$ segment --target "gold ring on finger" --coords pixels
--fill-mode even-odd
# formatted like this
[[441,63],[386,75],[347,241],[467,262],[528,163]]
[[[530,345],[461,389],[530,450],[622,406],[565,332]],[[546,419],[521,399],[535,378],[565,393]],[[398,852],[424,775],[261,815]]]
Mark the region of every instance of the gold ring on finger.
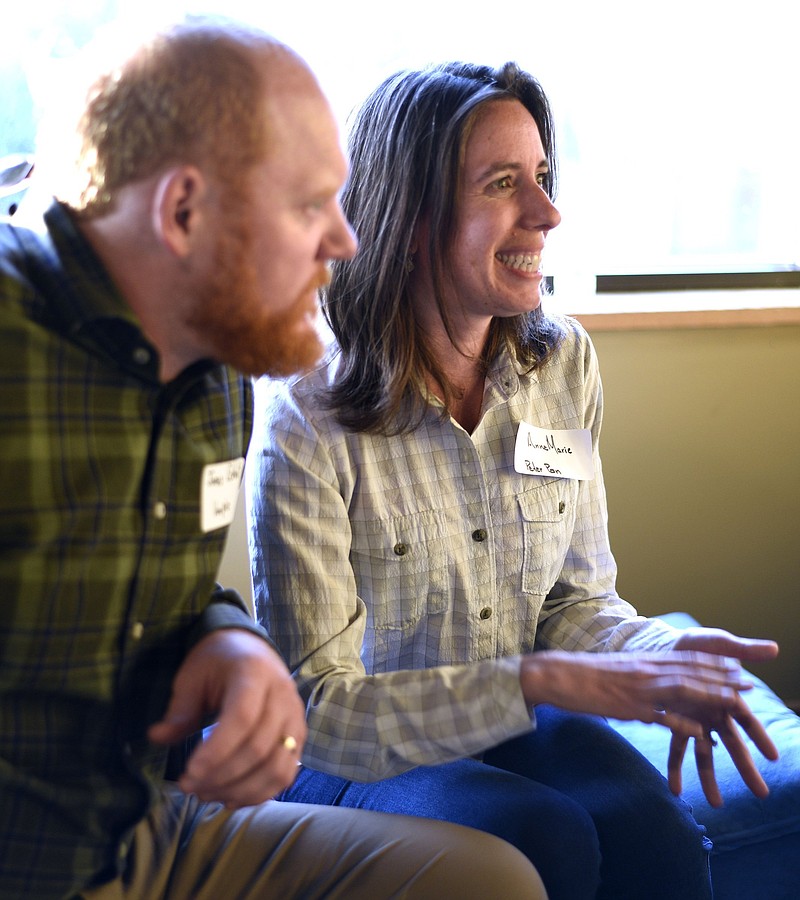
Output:
[[280,742],[284,749],[291,753],[295,751],[298,746],[297,741],[292,735],[286,735],[281,738]]

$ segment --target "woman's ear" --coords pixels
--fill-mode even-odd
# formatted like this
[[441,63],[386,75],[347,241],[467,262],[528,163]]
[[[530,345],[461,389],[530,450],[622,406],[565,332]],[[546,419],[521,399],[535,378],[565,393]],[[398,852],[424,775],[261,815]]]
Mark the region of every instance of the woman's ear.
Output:
[[417,254],[421,249],[426,250],[428,246],[430,237],[430,227],[429,218],[426,213],[420,213],[417,218],[412,230],[409,251],[410,254]]
[[166,170],[158,181],[153,198],[152,216],[154,229],[161,242],[175,255],[181,258],[189,256],[200,235],[207,226],[209,218],[205,202],[208,194],[206,179],[196,166],[185,165]]

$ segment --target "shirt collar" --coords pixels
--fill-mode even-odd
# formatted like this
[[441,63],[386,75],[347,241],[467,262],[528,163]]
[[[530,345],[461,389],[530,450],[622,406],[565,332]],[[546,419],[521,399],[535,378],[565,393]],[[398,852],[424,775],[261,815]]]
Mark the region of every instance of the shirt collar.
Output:
[[84,324],[95,320],[112,318],[125,320],[138,328],[138,322],[135,315],[118,290],[92,247],[80,233],[68,209],[62,203],[54,202],[44,214],[44,221],[62,267],[67,277],[66,289],[62,295],[68,319],[77,330]]
[[498,392],[505,399],[512,397],[519,391],[521,383],[525,381],[538,381],[537,370],[530,371],[530,366],[521,362],[508,348],[504,346],[490,365],[487,375],[487,386]]
[[136,377],[152,382],[158,382],[159,356],[157,349],[144,335],[137,317],[116,286],[94,250],[78,229],[69,210],[62,203],[54,202],[44,214],[44,220],[54,253],[53,265],[62,276],[58,291],[52,292],[48,299],[62,324],[65,334],[97,354],[110,358],[120,367]]

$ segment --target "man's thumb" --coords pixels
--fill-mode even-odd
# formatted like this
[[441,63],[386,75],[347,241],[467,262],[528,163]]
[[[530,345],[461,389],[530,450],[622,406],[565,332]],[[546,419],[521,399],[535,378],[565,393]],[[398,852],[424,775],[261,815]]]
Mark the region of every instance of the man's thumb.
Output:
[[162,719],[149,727],[148,736],[153,743],[164,744],[172,744],[196,732],[201,727],[200,716],[192,697],[180,696],[173,693],[168,707]]

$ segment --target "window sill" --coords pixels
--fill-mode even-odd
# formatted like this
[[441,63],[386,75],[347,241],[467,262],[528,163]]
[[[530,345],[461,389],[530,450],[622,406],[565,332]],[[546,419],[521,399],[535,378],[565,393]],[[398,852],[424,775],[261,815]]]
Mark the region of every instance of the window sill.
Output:
[[583,301],[576,301],[574,292],[569,301],[553,296],[546,301],[546,307],[556,313],[563,313],[576,317],[589,332],[613,331],[753,327],[768,327],[786,325],[800,325],[800,288],[751,290],[747,289],[631,293],[633,292],[592,294]]

